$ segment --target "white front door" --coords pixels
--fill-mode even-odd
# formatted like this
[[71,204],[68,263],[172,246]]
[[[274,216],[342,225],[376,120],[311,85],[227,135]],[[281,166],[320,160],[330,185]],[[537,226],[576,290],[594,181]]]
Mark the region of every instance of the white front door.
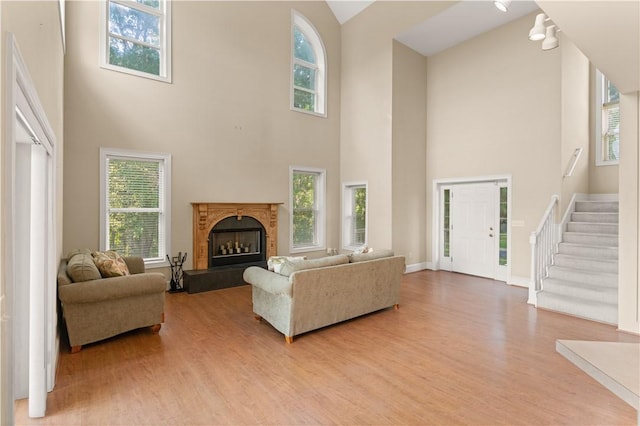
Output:
[[499,198],[498,186],[493,183],[480,183],[476,184],[455,185],[451,191],[450,203],[451,225],[450,233],[451,237],[450,251],[452,271],[483,277],[494,278],[496,269],[497,261],[496,239],[499,235],[496,220],[496,209],[499,204]]

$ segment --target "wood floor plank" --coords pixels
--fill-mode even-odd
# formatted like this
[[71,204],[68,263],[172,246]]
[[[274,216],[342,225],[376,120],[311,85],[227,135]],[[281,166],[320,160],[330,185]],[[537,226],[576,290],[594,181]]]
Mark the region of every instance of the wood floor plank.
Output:
[[194,294],[167,294],[165,322],[157,335],[144,328],[100,343],[85,346],[80,353],[70,355],[68,346],[62,346],[56,386],[47,399],[47,417],[29,420],[26,400],[16,401],[16,424],[54,425],[233,424],[473,424],[635,425],[637,412],[554,351],[556,339],[638,342],[640,337],[618,332],[611,326],[536,309],[526,304],[528,290],[495,281],[446,272],[423,271],[403,276],[399,311],[392,308],[296,337],[293,344],[285,344],[283,336],[265,321],[255,321],[251,306],[251,288],[247,286]]

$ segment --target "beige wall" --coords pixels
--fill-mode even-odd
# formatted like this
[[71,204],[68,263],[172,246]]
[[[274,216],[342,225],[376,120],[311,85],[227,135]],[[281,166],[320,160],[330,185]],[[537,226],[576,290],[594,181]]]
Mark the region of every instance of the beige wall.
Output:
[[619,209],[619,287],[618,291],[619,301],[618,305],[619,319],[618,327],[622,330],[640,333],[640,320],[639,316],[640,300],[639,271],[638,267],[640,263],[638,243],[640,236],[640,216],[639,177],[640,151],[638,147],[640,140],[640,92],[621,95],[620,102],[621,123],[620,130],[621,157],[619,167],[620,174]]
[[392,92],[392,246],[394,250],[405,255],[407,266],[423,263],[426,258],[426,211],[427,207],[425,186],[426,180],[426,82],[426,57],[397,42],[393,41]]
[[[393,227],[393,194],[393,135],[392,125],[393,117],[393,37],[430,16],[453,4],[452,2],[376,2],[342,26],[342,84],[341,103],[342,115],[340,139],[341,173],[343,181],[368,180],[368,208],[369,246],[374,247],[392,247],[398,254],[415,256],[414,249],[408,246],[395,247],[395,243],[403,238],[403,230],[398,238],[392,237],[396,231]],[[412,236],[422,239],[424,234]]]
[[[427,64],[427,202],[431,205],[433,179],[442,179],[502,175],[512,175],[512,244],[511,275],[528,280],[530,269],[530,254],[529,235],[537,226],[553,194],[559,194],[561,187],[561,66],[562,48],[543,53],[538,44],[529,42],[526,36],[535,15],[530,15],[428,58]],[[433,238],[431,207],[427,212],[427,242]],[[427,260],[434,259],[429,246]]]
[[[590,111],[589,61],[575,45],[560,32],[561,80],[561,157],[559,173],[563,176],[560,203],[560,213],[565,212],[574,193],[589,193],[589,151],[590,129],[589,111]],[[583,152],[579,158],[572,175],[564,177],[577,148],[582,148]]]
[[615,194],[619,192],[618,184],[619,172],[619,165],[596,166],[596,124],[595,91],[595,67],[591,66],[590,69],[590,103],[590,121],[589,164],[589,193],[596,194]]
[[[63,51],[58,3],[53,1],[39,2],[11,2],[1,1],[0,6],[0,32],[1,36],[0,51],[0,130],[0,181],[0,206],[2,206],[2,219],[0,223],[0,235],[6,235],[5,224],[6,207],[3,203],[6,194],[2,193],[6,184],[3,166],[6,160],[6,148],[9,143],[4,132],[7,127],[6,116],[13,116],[12,111],[5,111],[5,96],[12,87],[5,84],[7,78],[5,72],[8,65],[5,61],[6,47],[6,32],[11,32],[14,36],[30,74],[39,99],[55,136],[56,178],[58,183],[55,196],[57,224],[55,222],[57,243],[56,256],[60,256],[62,244],[62,184],[63,134]],[[14,395],[12,390],[11,373],[13,366],[9,362],[8,351],[14,350],[14,344],[7,339],[6,323],[4,320],[0,335],[2,346],[0,350],[0,382],[2,390],[0,392],[0,424],[12,424],[13,418]],[[8,286],[12,284],[5,281],[4,250],[0,250],[0,292],[4,298]],[[3,302],[0,315],[5,315]],[[25,336],[13,336],[19,339]]]
[[[340,190],[339,139],[340,107],[340,27],[325,2],[181,2],[173,2],[172,12],[173,48],[173,83],[169,84],[102,69],[98,65],[98,2],[72,2],[67,6],[68,44],[66,63],[66,135],[67,147],[65,178],[65,251],[77,247],[99,247],[99,147],[110,147],[169,153],[172,157],[172,252],[189,252],[186,268],[191,268],[192,236],[192,202],[283,202],[280,209],[278,253],[285,254],[289,249],[289,166],[323,167],[327,172],[327,246],[338,247]],[[328,76],[328,117],[324,118],[291,111],[289,107],[291,50],[291,9],[297,9],[312,22],[322,37],[327,52]]]

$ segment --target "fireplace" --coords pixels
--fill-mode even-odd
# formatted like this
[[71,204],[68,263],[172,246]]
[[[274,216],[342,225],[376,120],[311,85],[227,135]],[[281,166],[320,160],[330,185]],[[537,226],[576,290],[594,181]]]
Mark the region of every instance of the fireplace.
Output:
[[209,235],[208,264],[209,268],[228,265],[266,261],[266,235],[264,231],[264,227],[255,218],[244,216],[239,219],[235,217],[231,217],[224,219],[212,228]]
[[245,284],[241,277],[245,268],[252,265],[266,266],[266,259],[277,254],[277,222],[278,206],[282,203],[192,203],[193,211],[193,270],[184,271],[184,288],[190,293],[231,287]]

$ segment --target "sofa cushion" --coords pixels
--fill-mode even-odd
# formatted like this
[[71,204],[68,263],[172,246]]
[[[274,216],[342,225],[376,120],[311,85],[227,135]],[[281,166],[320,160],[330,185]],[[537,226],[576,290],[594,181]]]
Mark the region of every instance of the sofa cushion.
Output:
[[105,278],[130,275],[128,268],[125,261],[119,254],[114,251],[109,250],[104,252],[93,252],[92,255],[94,261],[102,277]]
[[80,250],[69,252],[68,260],[66,268],[66,272],[73,282],[81,282],[99,279],[102,278],[101,274],[94,262],[89,250],[84,251]]
[[336,255],[315,259],[293,261],[285,260],[280,272],[281,275],[289,276],[294,272],[307,269],[313,269],[350,263],[347,255]]
[[349,262],[353,263],[357,262],[377,259],[382,258],[395,256],[393,250],[387,249],[383,249],[381,250],[372,250],[368,252],[364,253],[356,254],[358,253],[353,253],[348,256]]

